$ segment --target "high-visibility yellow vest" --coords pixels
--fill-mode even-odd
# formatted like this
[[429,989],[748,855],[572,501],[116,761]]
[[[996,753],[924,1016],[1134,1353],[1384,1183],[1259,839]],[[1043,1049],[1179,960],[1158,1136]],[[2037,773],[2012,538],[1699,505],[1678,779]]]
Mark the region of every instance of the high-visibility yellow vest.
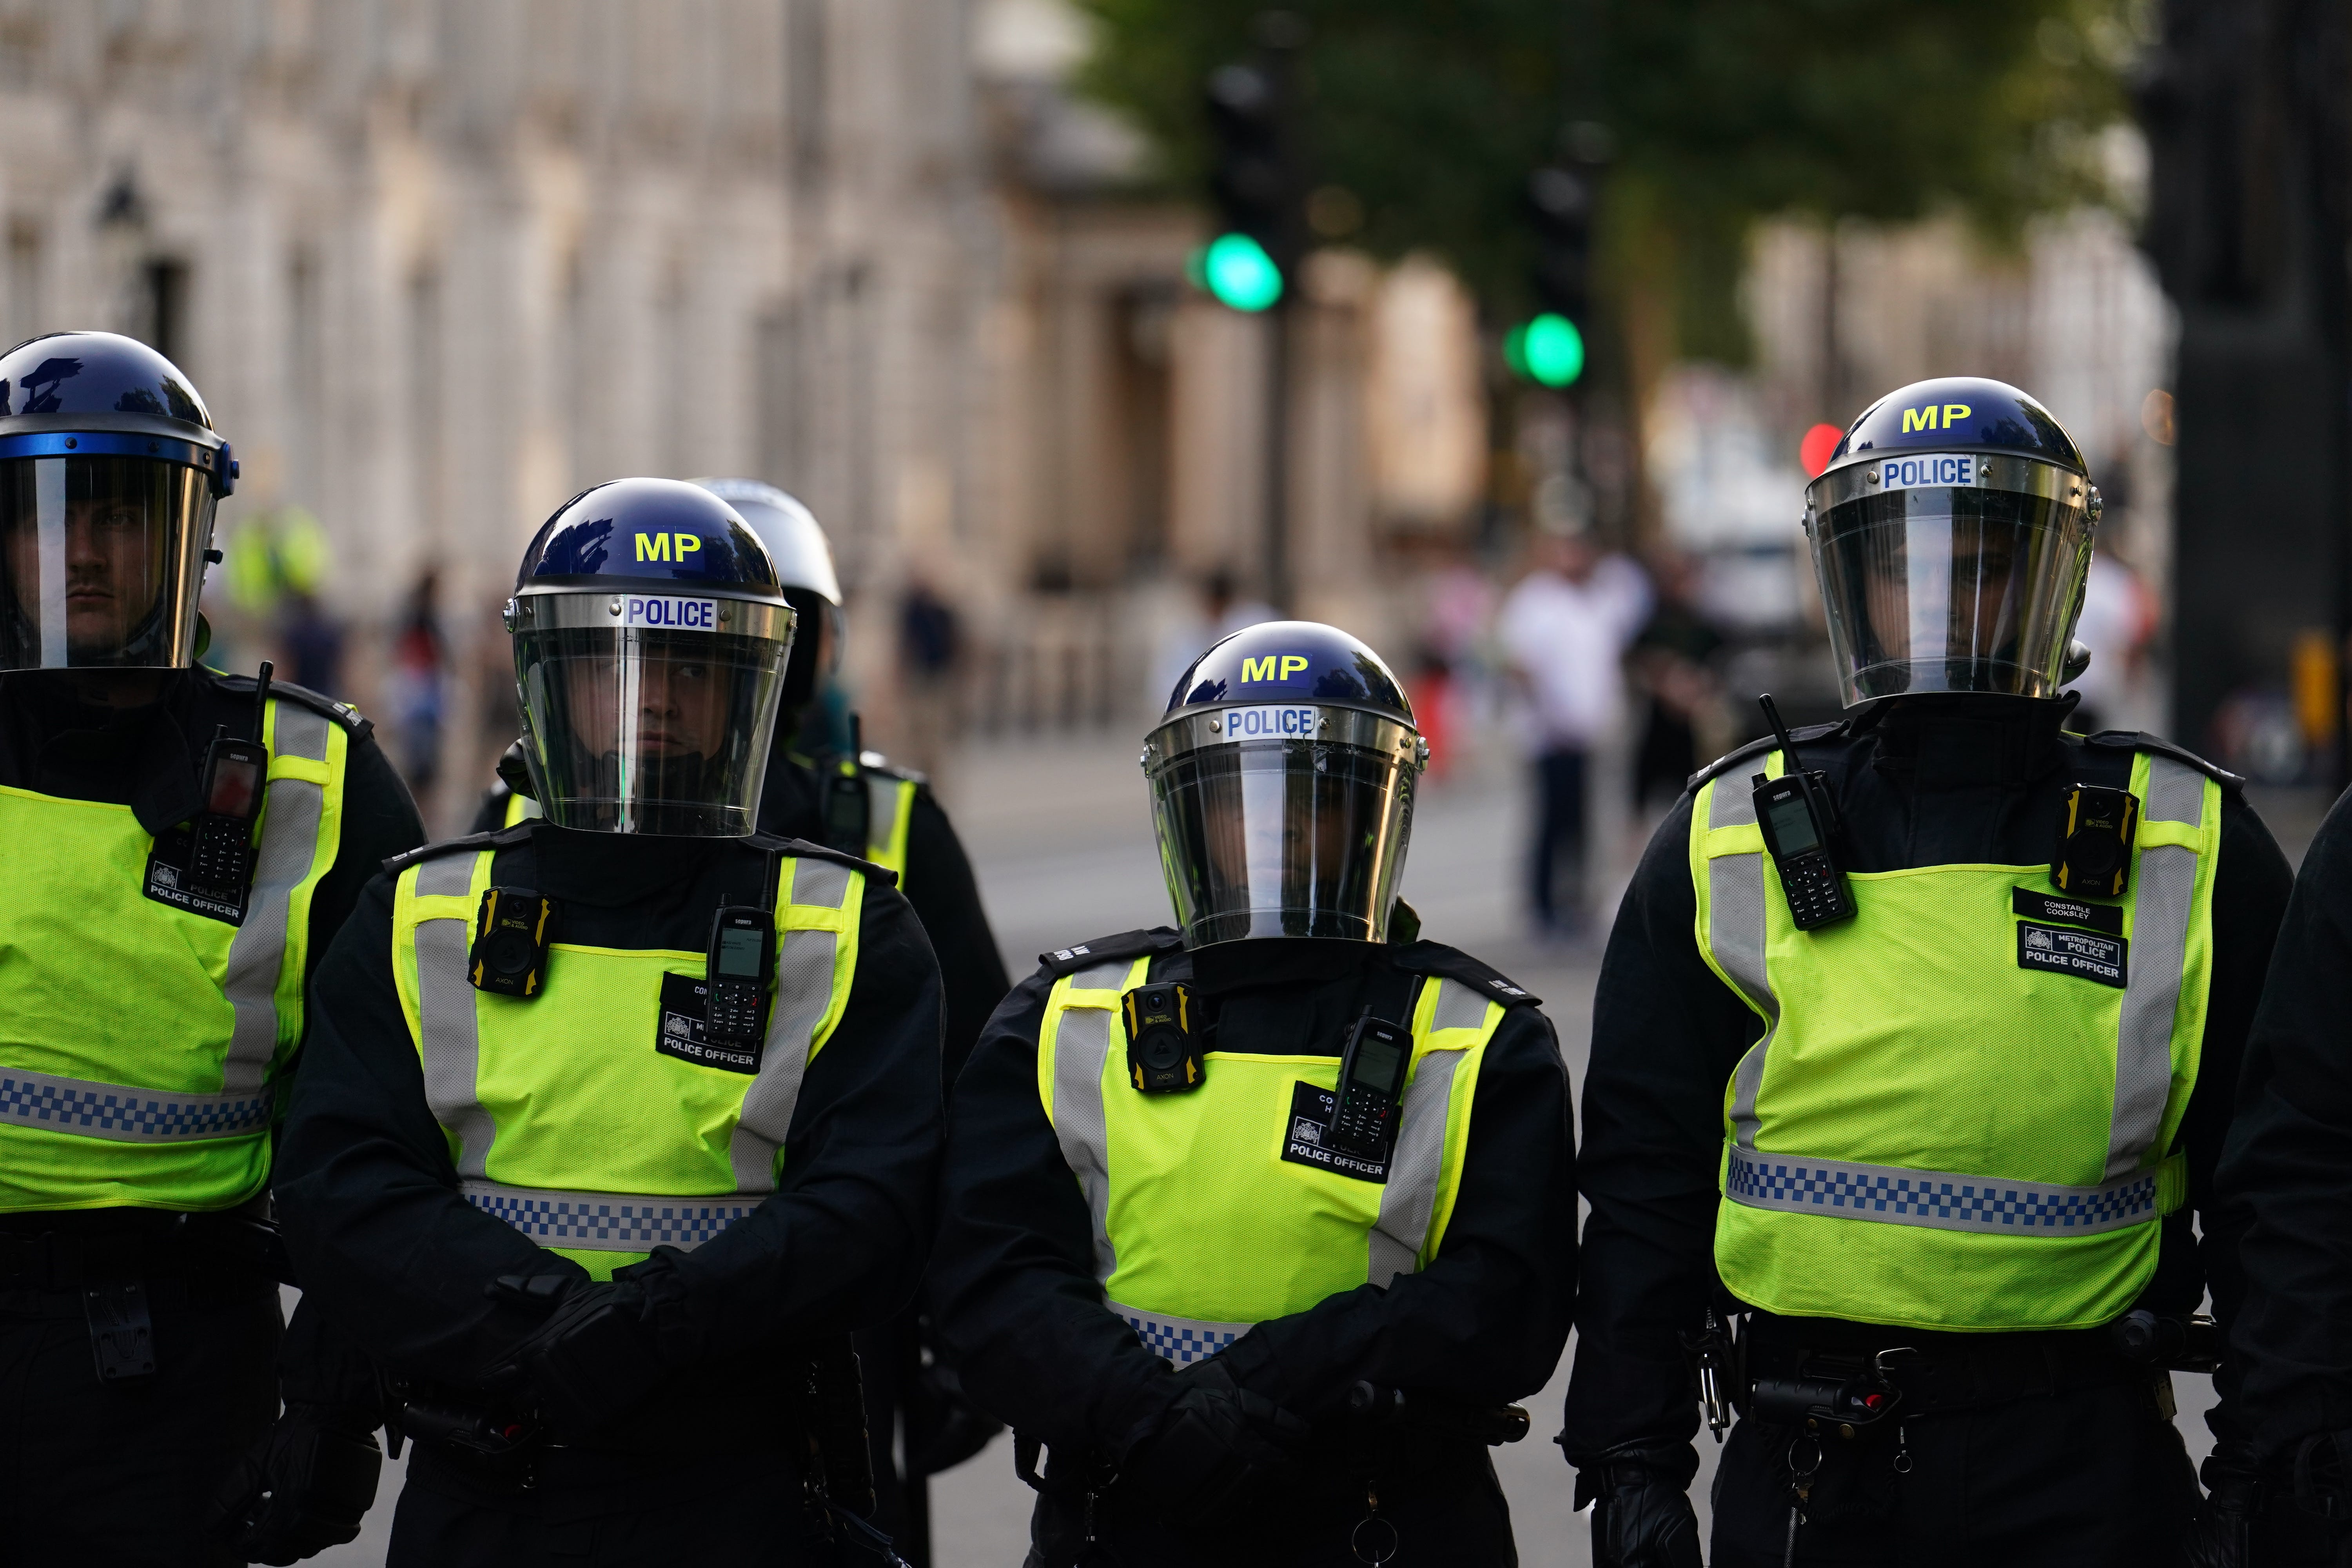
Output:
[[1714,1251],[1720,1278],[1739,1299],[1774,1312],[1937,1330],[1999,1331],[2095,1327],[2126,1311],[2156,1269],[2161,1218],[2185,1199],[2185,1165],[2171,1145],[2197,1078],[2211,967],[2211,899],[2221,831],[2221,784],[2175,758],[2140,752],[2129,784],[2143,804],[2127,894],[2120,902],[2073,901],[2077,919],[2058,919],[2047,866],[1954,865],[1852,875],[1856,918],[1808,932],[1794,928],[1744,779],[1716,778],[1696,795],[1689,847],[1699,944],[1707,963],[1765,1021],[1726,1089],[1726,1140]]
[[1121,995],[1147,981],[1152,958],[1114,959],[1062,977],[1049,992],[1038,1033],[1038,1089],[1066,1163],[1084,1192],[1094,1222],[1096,1269],[1110,1310],[1129,1322],[1146,1344],[1180,1364],[1217,1353],[1257,1322],[1302,1311],[1334,1294],[1415,1271],[1438,1255],[1456,1200],[1480,1065],[1506,1009],[1458,980],[1428,976],[1420,983],[1411,1015],[1414,1052],[1384,1182],[1282,1157],[1297,1135],[1297,1085],[1333,1091],[1340,1064],[1335,1056],[1209,1051],[1202,1087],[1186,1093],[1146,1095],[1129,1082]]
[[509,789],[506,796],[500,827],[512,827],[527,822],[544,818],[543,810],[534,798]]
[[431,855],[403,868],[395,884],[392,952],[397,992],[422,1064],[428,1104],[445,1132],[465,1198],[604,1279],[664,1244],[688,1250],[723,1231],[774,1192],[803,1075],[838,1026],[856,968],[865,875],[830,858],[781,856],[774,903],[778,946],[770,1019],[754,1072],[733,1070],[658,1051],[665,973],[703,977],[706,954],[680,950],[629,951],[553,942],[541,994],[526,1000],[475,989],[466,964],[482,894],[489,888],[495,849]]
[[827,757],[819,763],[820,772],[831,768],[842,776],[861,778],[866,795],[866,843],[863,847],[839,845],[833,846],[856,854],[895,873],[903,890],[906,883],[908,841],[913,805],[920,781],[883,768],[866,764],[859,757]]
[[151,859],[156,842],[128,806],[0,787],[0,1212],[131,1205],[204,1212],[237,1206],[267,1184],[281,1068],[302,1039],[311,899],[340,846],[349,737],[341,725],[301,701],[271,698],[262,736],[270,756],[249,890],[241,923],[150,897]]

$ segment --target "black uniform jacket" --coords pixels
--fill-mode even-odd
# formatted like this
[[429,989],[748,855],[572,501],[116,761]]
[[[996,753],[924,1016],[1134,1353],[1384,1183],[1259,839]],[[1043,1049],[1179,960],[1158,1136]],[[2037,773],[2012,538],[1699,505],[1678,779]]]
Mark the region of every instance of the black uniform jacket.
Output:
[[[1487,1049],[1479,1076],[1460,1192],[1438,1258],[1384,1290],[1367,1285],[1252,1330],[1222,1355],[1240,1383],[1312,1421],[1336,1416],[1355,1380],[1501,1405],[1540,1389],[1555,1366],[1569,1330],[1575,1276],[1574,1162],[1568,1086],[1551,1025],[1533,1005],[1511,1006]],[[1090,1214],[1040,1101],[1035,1055],[1044,1004],[1058,973],[1052,964],[1021,984],[996,1012],[953,1092],[940,1231],[929,1283],[941,1332],[958,1359],[966,1389],[989,1411],[1068,1458],[1092,1452],[1115,1459],[1152,1427],[1181,1389],[1171,1367],[1106,1309],[1094,1273]],[[1192,980],[1215,1034],[1210,1050],[1339,1054],[1349,1026],[1373,996],[1407,994],[1398,973],[1468,960],[1432,942],[1391,949],[1355,943],[1276,941],[1223,944],[1157,961],[1153,977]],[[1117,950],[1115,939],[1088,944],[1098,955]],[[1172,951],[1174,932],[1150,933]]]
[[[1726,1086],[1738,1060],[1761,1035],[1761,1020],[1702,960],[1687,846],[1694,796],[1686,793],[1654,837],[1623,901],[1603,959],[1583,1101],[1582,1194],[1590,1201],[1576,1354],[1562,1442],[1574,1463],[1631,1440],[1687,1440],[1697,1427],[1696,1396],[1677,1334],[1697,1333],[1719,1287],[1712,1258]],[[1853,872],[1961,863],[2045,864],[2055,852],[2062,792],[2090,770],[2113,777],[2128,753],[2060,733],[2074,702],[1971,695],[1883,700],[1816,739],[1796,742],[1803,766],[1825,771],[1844,820]],[[2241,1215],[2214,1202],[2214,1171],[2231,1120],[2242,1048],[2292,877],[2270,834],[2234,787],[2226,789],[2214,893],[2212,974],[2200,1071],[2176,1143],[2189,1160],[2189,1205],[2164,1220],[2158,1269],[2141,1303],[2166,1311],[2194,1311],[2209,1284],[2224,1320],[2238,1307]],[[1730,765],[1723,787],[1746,788],[1754,764]]]
[[2219,1177],[2225,1198],[2251,1216],[2242,1250],[2246,1292],[2227,1353],[2241,1366],[2240,1419],[2264,1457],[2280,1455],[2307,1435],[2352,1428],[2352,805],[2339,798],[2309,847],[2283,928],[2246,1052],[2238,1116],[2231,1131]]
[[[961,1068],[990,1016],[1011,985],[979,894],[970,860],[944,810],[927,787],[919,787],[908,826],[907,866],[899,885],[933,945],[943,983],[943,1067],[950,1083]],[[759,814],[759,831],[779,837],[824,843],[823,782],[813,763],[779,746],[772,753]],[[501,827],[509,793],[502,784],[491,790],[473,827],[478,833]]]
[[[809,1068],[787,1138],[779,1191],[717,1238],[674,1259],[687,1310],[677,1342],[710,1365],[709,1377],[682,1379],[677,1399],[694,1408],[772,1406],[782,1358],[758,1352],[885,1319],[913,1292],[929,1223],[942,1111],[938,1086],[939,982],[929,946],[906,902],[877,871],[866,885],[852,993],[835,1033]],[[393,877],[374,879],[314,981],[312,1058],[297,1094],[280,1160],[278,1195],[285,1229],[305,1284],[343,1331],[389,1371],[465,1387],[503,1359],[534,1321],[484,1295],[500,1275],[583,1272],[463,1199],[443,1132],[427,1106],[420,1063],[394,989],[391,943]],[[540,824],[531,830],[537,888],[559,902],[558,942],[628,950],[705,948],[713,911],[723,902],[756,902],[764,859],[737,842],[574,833]]]

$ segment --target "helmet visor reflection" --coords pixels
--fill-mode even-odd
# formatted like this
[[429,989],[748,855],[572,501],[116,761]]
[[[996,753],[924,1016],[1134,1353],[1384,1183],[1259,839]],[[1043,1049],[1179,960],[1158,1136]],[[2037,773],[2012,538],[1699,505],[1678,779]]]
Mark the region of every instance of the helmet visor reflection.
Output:
[[1818,523],[1815,547],[1828,627],[1846,704],[1906,692],[1962,691],[2053,697],[2060,690],[2066,651],[2092,551],[2092,528],[2080,507],[2019,491],[1963,487],[1922,487],[1863,497],[1831,509]]
[[557,826],[593,831],[694,837],[738,837],[752,833],[790,640],[614,627],[526,630],[515,636],[519,693],[525,719],[527,760],[545,817]]
[[1207,746],[1160,763],[1150,774],[1159,845],[1176,913],[1191,947],[1255,937],[1295,936],[1382,941],[1406,854],[1412,795],[1411,767],[1400,755],[1308,741],[1262,741]]
[[144,458],[44,457],[0,461],[0,669],[87,668],[185,668],[194,662],[204,552],[209,544],[215,500],[206,477],[185,465]]

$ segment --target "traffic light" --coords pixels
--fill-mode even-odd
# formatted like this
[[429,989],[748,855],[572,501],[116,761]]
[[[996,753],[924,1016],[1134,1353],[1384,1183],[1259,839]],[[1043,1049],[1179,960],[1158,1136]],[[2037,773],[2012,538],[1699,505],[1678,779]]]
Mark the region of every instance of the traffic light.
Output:
[[1537,243],[1531,281],[1540,312],[1505,336],[1505,359],[1514,372],[1548,387],[1570,386],[1583,374],[1586,349],[1579,322],[1589,318],[1588,289],[1593,183],[1589,170],[1551,163],[1535,171],[1528,181],[1526,203]]
[[1212,295],[1234,310],[1259,311],[1279,303],[1301,251],[1303,187],[1291,124],[1289,49],[1269,46],[1255,61],[1222,66],[1208,77],[1204,98],[1215,149],[1209,185],[1221,220],[1219,235],[1195,257],[1194,275]]
[[1505,336],[1503,349],[1507,364],[1516,373],[1548,387],[1559,388],[1572,384],[1581,375],[1586,357],[1582,333],[1571,320],[1556,312],[1547,311],[1510,330]]

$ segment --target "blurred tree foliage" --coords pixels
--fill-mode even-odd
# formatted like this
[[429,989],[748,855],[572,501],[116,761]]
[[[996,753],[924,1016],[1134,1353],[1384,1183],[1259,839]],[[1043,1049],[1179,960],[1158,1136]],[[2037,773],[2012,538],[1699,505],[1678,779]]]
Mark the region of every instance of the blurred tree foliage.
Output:
[[[1629,338],[1652,337],[1665,353],[1740,360],[1746,346],[1734,296],[1748,233],[1757,219],[1783,213],[1890,221],[1958,209],[1998,241],[2035,211],[2103,195],[2096,132],[2126,110],[2123,71],[2155,17],[2153,0],[1290,0],[1310,26],[1311,136],[1318,179],[1355,196],[1325,207],[1362,216],[1348,241],[1387,256],[1423,248],[1444,257],[1498,318],[1525,308],[1530,242],[1522,203],[1528,171],[1562,153],[1572,124],[1604,126],[1612,150],[1596,234],[1596,285]],[[1201,83],[1214,66],[1251,54],[1253,22],[1266,0],[1079,0],[1098,28],[1086,86],[1133,116],[1153,138],[1171,187],[1203,191],[1207,146]]]

